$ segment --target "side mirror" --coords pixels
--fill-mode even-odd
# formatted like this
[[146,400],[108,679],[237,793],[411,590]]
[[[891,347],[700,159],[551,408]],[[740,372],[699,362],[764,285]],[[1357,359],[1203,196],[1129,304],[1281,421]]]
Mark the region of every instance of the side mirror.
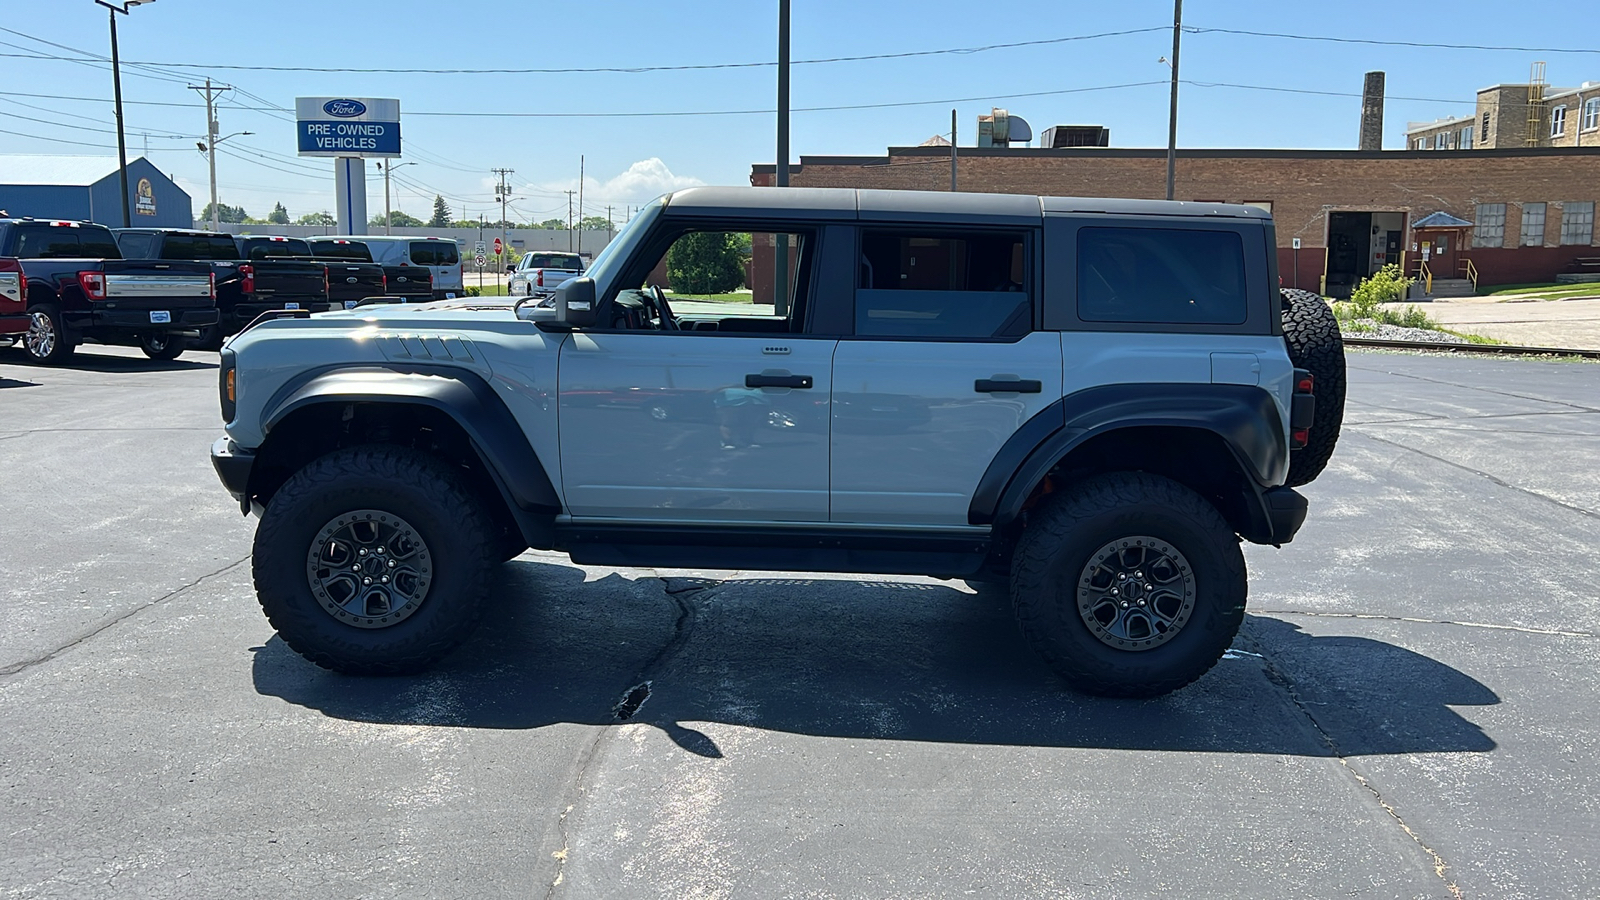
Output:
[[573,328],[593,327],[597,319],[595,283],[591,278],[571,278],[556,288],[554,298],[558,321]]
[[514,273],[518,268],[514,265],[506,265],[506,273]]

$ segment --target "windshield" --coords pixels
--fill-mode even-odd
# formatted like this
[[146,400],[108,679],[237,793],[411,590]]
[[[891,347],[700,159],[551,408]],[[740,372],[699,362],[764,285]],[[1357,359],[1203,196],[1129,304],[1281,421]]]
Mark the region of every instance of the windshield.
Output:
[[665,206],[666,194],[644,207],[626,224],[594,259],[586,274],[595,281],[597,296],[603,295],[620,266],[626,261]]
[[73,258],[118,259],[122,258],[111,232],[103,226],[81,225],[23,225],[16,228],[17,238],[14,254],[19,258]]
[[309,245],[303,240],[291,238],[249,238],[241,240],[243,255],[250,260],[261,260],[271,258],[308,258],[312,255]]

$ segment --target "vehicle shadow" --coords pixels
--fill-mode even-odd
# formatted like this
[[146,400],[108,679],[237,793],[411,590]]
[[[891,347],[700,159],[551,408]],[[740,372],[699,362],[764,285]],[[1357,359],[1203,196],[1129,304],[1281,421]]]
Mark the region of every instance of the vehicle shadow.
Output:
[[[96,353],[89,348],[95,345],[82,346],[63,364],[47,367],[47,369],[63,369],[107,373],[132,373],[210,369],[218,369],[219,362],[180,358],[169,361],[158,361],[142,356],[126,356]],[[20,347],[0,348],[0,363],[23,365],[33,365]],[[197,354],[204,351],[190,351]]]
[[[1319,756],[1492,750],[1496,742],[1449,707],[1499,703],[1493,691],[1463,673],[1408,649],[1364,637],[1315,637],[1280,619],[1249,616],[1236,650],[1196,684],[1160,699],[1133,702],[1085,697],[1067,691],[1022,642],[1002,591],[967,593],[938,584],[797,578],[709,581],[608,576],[587,582],[581,568],[522,560],[504,566],[485,623],[463,649],[425,675],[364,679],[324,671],[302,660],[275,637],[255,654],[253,676],[257,691],[337,718],[373,723],[516,729],[567,723],[614,725],[626,719],[658,727],[687,751],[714,758],[722,752],[694,723],[724,723],[816,736],[995,745],[1255,753]],[[1294,680],[1282,675],[1273,660],[1293,660]]]

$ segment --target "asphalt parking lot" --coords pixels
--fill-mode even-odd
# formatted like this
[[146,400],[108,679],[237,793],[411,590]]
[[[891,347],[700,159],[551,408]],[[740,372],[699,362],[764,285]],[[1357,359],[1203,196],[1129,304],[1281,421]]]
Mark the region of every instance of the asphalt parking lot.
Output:
[[15,349],[0,353],[0,897],[1283,897],[1287,896],[1544,898],[1600,896],[1600,493],[1600,365],[1354,352],[1345,436],[1329,472],[1308,489],[1312,516],[1293,545],[1249,548],[1251,610],[1236,648],[1195,686],[1154,702],[1106,701],[1066,694],[1021,643],[1002,595],[929,579],[606,570],[531,551],[504,567],[488,619],[468,646],[426,677],[359,680],[307,665],[275,639],[252,597],[248,556],[254,520],[242,518],[211,472],[206,447],[219,431],[213,354],[153,365],[135,352],[87,347],[70,369],[29,368]]

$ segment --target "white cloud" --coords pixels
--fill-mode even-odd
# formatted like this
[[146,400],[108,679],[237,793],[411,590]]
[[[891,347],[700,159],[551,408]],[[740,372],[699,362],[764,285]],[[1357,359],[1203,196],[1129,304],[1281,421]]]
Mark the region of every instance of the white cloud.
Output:
[[[622,205],[629,204],[638,205],[667,192],[706,184],[700,178],[675,175],[661,159],[653,157],[635,162],[620,174],[605,180],[595,176],[585,176],[583,183],[586,212],[590,214],[607,204]],[[578,179],[569,179],[564,181],[529,184],[524,188],[530,195],[550,197],[561,195],[565,190],[578,190]]]

